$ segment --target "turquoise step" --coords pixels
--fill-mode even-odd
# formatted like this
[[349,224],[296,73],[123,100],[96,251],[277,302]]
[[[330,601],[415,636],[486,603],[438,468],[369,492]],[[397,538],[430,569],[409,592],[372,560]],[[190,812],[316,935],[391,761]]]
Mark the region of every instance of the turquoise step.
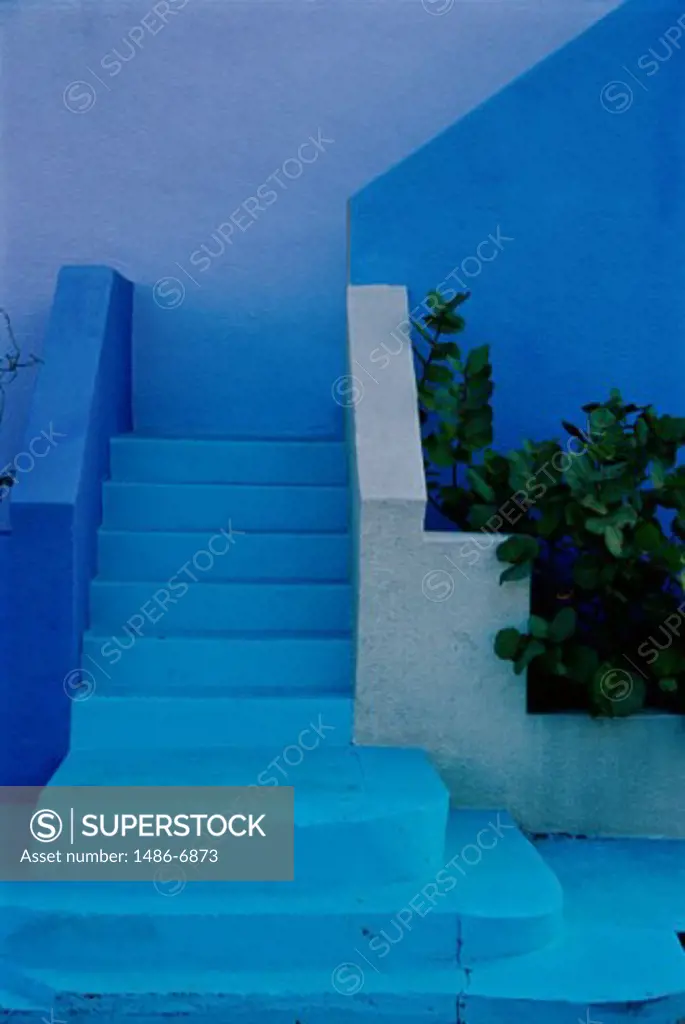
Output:
[[[96,1007],[98,1018],[119,1024],[129,1017],[137,1024],[161,1024],[172,1019],[192,1019],[193,1024],[371,1024],[380,1020],[392,1024],[457,1024],[457,997],[465,982],[463,973],[453,967],[440,967],[374,975],[369,967],[357,990],[358,978],[342,963],[319,969],[269,971],[254,966],[250,972],[233,971],[230,964],[215,971],[193,970],[182,965],[158,966],[155,970],[91,971],[80,969],[77,962],[68,969],[36,970],[30,973],[34,982],[55,990],[54,1020],[92,1024]],[[0,993],[0,1012],[12,1013],[12,1024],[39,1024],[46,1016],[44,1000],[31,1003],[10,992]],[[576,1024],[573,1017],[563,1024]]]
[[98,536],[98,564],[100,577],[105,579],[143,581],[170,579],[185,565],[190,573],[202,581],[233,580],[320,580],[339,581],[348,580],[350,573],[350,538],[346,533],[236,533],[215,540],[216,534],[211,532],[202,536],[196,533],[139,532],[100,530]]
[[98,693],[117,695],[177,695],[210,696],[221,692],[225,695],[331,693],[350,694],[353,683],[353,645],[349,636],[268,634],[261,636],[184,636],[125,638],[125,650],[114,642],[111,636],[87,632],[84,637],[82,667],[93,675]]
[[[292,756],[301,759],[306,756],[306,745],[348,745],[352,739],[353,701],[347,697],[199,697],[102,697],[96,694],[89,699],[75,702],[72,709],[71,728],[71,750],[105,749],[127,751],[134,749],[191,749],[227,746],[232,749],[273,746],[275,754],[294,744]],[[297,738],[306,734],[306,739],[300,744]]]
[[563,892],[557,877],[506,811],[461,810],[450,815],[446,838],[446,848],[454,859],[449,871],[457,881],[456,900],[460,915],[460,964],[469,966],[491,959],[516,956],[545,946],[560,936],[563,925]]
[[[81,967],[79,956],[72,959],[71,966],[24,970],[24,990],[33,982],[37,990],[55,991],[55,1018],[92,1022],[95,1002],[99,1018],[120,1021],[135,1009],[136,1024],[151,1024],[177,1016],[191,1016],[196,1024],[369,1024],[380,1020],[393,1024],[594,1024],[623,1024],[640,1020],[652,1024],[678,1024],[685,1014],[685,959],[673,934],[629,929],[594,930],[589,921],[581,932],[573,930],[549,947],[532,954],[497,961],[468,972],[457,966],[409,967],[402,970],[379,969],[362,959],[355,945],[341,961],[305,969],[270,969],[234,970],[229,962],[222,969],[203,971],[182,963],[147,968],[133,964],[119,970],[91,970]],[[0,995],[4,1012],[13,1011],[12,1024],[36,1024],[45,1004],[8,991]],[[185,892],[165,903],[181,902]]]
[[384,961],[377,961],[390,973],[430,964],[457,965],[458,917],[453,907],[437,906],[434,913],[414,923],[421,933],[408,931],[411,921],[393,927],[392,920],[414,894],[406,885],[381,885],[374,891],[304,893],[282,883],[274,893],[256,892],[252,883],[190,883],[177,898],[162,898],[151,883],[82,883],[38,883],[17,892],[18,909],[13,908],[14,927],[8,937],[13,961],[21,968],[70,968],[76,962],[90,970],[120,970],[132,965],[132,951],[137,969],[153,969],[160,964],[180,964],[183,968],[249,970],[259,963],[262,970],[299,970],[316,966],[331,971],[336,964],[347,959],[361,940],[367,948],[366,934],[377,937],[382,952],[383,932],[398,942]]
[[352,603],[351,586],[341,583],[186,583],[186,575],[177,575],[171,583],[106,581],[97,578],[91,585],[91,629],[96,632],[114,633],[130,644],[132,636],[165,636],[175,632],[214,633],[228,631],[234,632],[297,631],[312,633],[345,632],[352,627]]
[[509,1024],[514,1021],[529,1024],[547,1024],[551,1021],[587,1024],[616,1024],[627,1021],[648,1021],[652,1024],[677,1024],[685,1015],[685,956],[674,933],[651,928],[637,929],[621,925],[610,928],[598,926],[591,917],[579,924],[567,928],[559,941],[545,948],[520,957],[502,959],[478,966],[470,972],[468,989],[462,996],[462,1019],[472,1024]]
[[451,813],[441,869],[421,882],[313,890],[275,883],[193,883],[184,889],[182,899],[162,899],[150,884],[70,884],[0,885],[0,911],[13,922],[7,940],[19,967],[70,967],[76,959],[81,967],[121,969],[130,964],[132,947],[139,967],[160,962],[207,968],[230,964],[233,970],[249,970],[257,962],[266,970],[326,967],[351,960],[384,974],[432,964],[478,963],[486,952],[489,958],[519,955],[559,939],[563,923],[561,890],[555,877],[506,814],[486,811],[458,812]]
[[103,484],[103,526],[109,530],[217,531],[231,527],[233,531],[258,532],[299,531],[304,532],[344,532],[348,525],[348,489],[342,486],[280,486],[213,484],[126,483],[110,481]]
[[317,485],[344,484],[347,478],[347,460],[345,444],[340,441],[287,441],[282,439],[253,441],[202,439],[170,439],[146,437],[133,434],[113,438],[111,444],[111,477],[121,481],[187,483],[218,483],[313,484]]
[[[295,878],[298,885],[343,887],[375,882],[384,884],[429,878],[441,867],[449,802],[447,790],[424,753],[419,750],[331,746],[325,734],[314,747],[315,732],[308,732],[306,742],[298,731],[290,739],[291,752],[281,746],[233,750],[229,748],[204,746],[198,750],[154,748],[107,749],[95,744],[93,749],[71,751],[49,785],[150,785],[209,786],[286,785],[295,787]],[[305,721],[300,729],[311,727]]]

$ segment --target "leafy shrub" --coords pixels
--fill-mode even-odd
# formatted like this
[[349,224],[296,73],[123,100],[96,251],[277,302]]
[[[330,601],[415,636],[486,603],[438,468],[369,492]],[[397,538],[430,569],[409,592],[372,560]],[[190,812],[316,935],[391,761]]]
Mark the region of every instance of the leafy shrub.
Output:
[[658,414],[653,407],[626,403],[615,388],[606,401],[584,405],[585,426],[562,422],[567,440],[528,441],[505,455],[492,450],[492,370],[488,345],[473,348],[464,358],[454,338],[466,325],[460,310],[469,293],[460,293],[448,301],[435,291],[426,297],[427,315],[415,322],[419,407],[429,501],[460,529],[511,535],[497,548],[497,558],[506,566],[500,577],[502,584],[532,577],[531,615],[525,633],[512,627],[499,631],[495,641],[495,654],[513,663],[516,674],[528,670],[529,706],[535,710],[586,708],[597,714],[627,715],[647,706],[685,712],[685,666],[683,570],[685,550],[685,468],[677,465],[678,450],[685,444],[685,418]]

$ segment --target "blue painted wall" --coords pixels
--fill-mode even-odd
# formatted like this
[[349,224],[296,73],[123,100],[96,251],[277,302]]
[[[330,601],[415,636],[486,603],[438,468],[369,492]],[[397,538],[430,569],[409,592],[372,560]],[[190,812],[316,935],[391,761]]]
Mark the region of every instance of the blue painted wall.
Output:
[[71,694],[78,694],[81,636],[87,624],[88,587],[95,570],[97,528],[101,520],[101,482],[109,470],[109,436],[131,429],[131,349],[132,285],[107,267],[66,267],[60,272],[43,352],[44,363],[38,376],[22,450],[34,454],[34,464],[20,473],[12,492],[6,594],[8,629],[6,639],[7,662],[0,684],[2,739],[0,746],[0,785],[40,785],[47,780],[68,749]]
[[[331,384],[344,369],[347,203],[349,196],[613,8],[620,0],[518,0],[514,3],[421,4],[421,0],[249,0],[172,0],[173,14],[161,21],[149,0],[0,0],[4,69],[3,136],[12,141],[0,154],[0,244],[11,257],[0,269],[0,295],[12,313],[22,343],[39,348],[56,270],[67,262],[111,265],[137,284],[134,319],[134,410],[137,426],[148,431],[188,434],[338,434],[342,428],[341,408],[331,399]],[[297,165],[298,151],[313,159],[310,136],[332,139],[315,163]],[[175,297],[173,276],[186,288],[179,306]],[[297,395],[284,402],[284,381]],[[220,225],[231,239],[221,248]],[[114,50],[131,58],[117,62]]]
[[[351,276],[354,283],[408,284],[413,305],[456,268],[473,297],[465,308],[468,324],[464,344],[492,343],[495,382],[495,429],[498,446],[508,446],[527,436],[539,438],[558,432],[561,417],[573,419],[582,403],[602,397],[615,385],[636,401],[654,400],[663,411],[683,414],[685,378],[685,165],[683,158],[685,83],[685,18],[678,3],[632,0],[355,196],[351,203]],[[504,238],[498,251],[487,237],[499,229]]]

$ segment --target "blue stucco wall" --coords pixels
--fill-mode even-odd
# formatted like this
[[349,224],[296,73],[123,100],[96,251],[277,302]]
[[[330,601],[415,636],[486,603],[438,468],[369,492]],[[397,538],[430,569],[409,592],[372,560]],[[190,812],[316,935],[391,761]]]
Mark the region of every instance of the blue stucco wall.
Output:
[[[64,263],[99,263],[115,268],[137,284],[134,318],[134,410],[136,426],[147,431],[182,434],[331,435],[342,431],[342,411],[331,396],[331,383],[344,371],[347,199],[355,192],[612,9],[620,0],[527,0],[445,4],[442,17],[421,0],[281,0],[173,0],[174,13],[162,24],[148,0],[109,3],[68,0],[1,0],[0,5],[4,150],[1,145],[0,245],[12,256],[0,270],[0,291],[25,348],[38,347],[56,270]],[[332,139],[314,163],[297,165],[298,151],[313,159],[309,137]],[[128,37],[142,25],[144,39],[138,47]],[[285,382],[291,382],[297,399],[284,401]],[[117,67],[113,50],[131,57]],[[231,243],[222,244],[218,229],[223,225]],[[12,451],[9,418],[2,428]]]
[[[507,447],[526,436],[538,438],[558,432],[561,417],[573,419],[582,403],[605,396],[610,386],[618,386],[635,401],[654,400],[662,410],[682,414],[685,373],[685,285],[684,174],[685,28],[676,25],[683,12],[678,3],[630,1],[359,193],[351,201],[351,276],[354,283],[408,284],[413,306],[455,268],[473,295],[466,308],[469,343],[491,342],[494,364],[497,446]],[[488,238],[499,230],[502,237],[498,251]]]
[[96,531],[101,519],[101,480],[108,474],[109,436],[131,429],[131,348],[132,284],[105,267],[66,267],[60,272],[43,351],[44,364],[38,376],[22,450],[34,455],[33,466],[28,457],[12,491],[6,593],[8,612],[8,663],[1,682],[2,738],[0,745],[0,784],[35,785],[44,783],[65,754],[68,746],[70,707],[68,692],[78,692],[65,678],[79,669],[81,635],[87,623],[88,585],[95,571]]

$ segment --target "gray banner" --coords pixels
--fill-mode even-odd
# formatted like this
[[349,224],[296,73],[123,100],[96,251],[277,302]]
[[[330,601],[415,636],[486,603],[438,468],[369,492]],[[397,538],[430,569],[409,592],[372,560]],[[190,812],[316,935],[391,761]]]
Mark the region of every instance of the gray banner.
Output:
[[0,881],[46,880],[59,881],[153,881],[161,876],[187,881],[291,881],[294,876],[294,804],[292,787],[55,787],[0,787]]

